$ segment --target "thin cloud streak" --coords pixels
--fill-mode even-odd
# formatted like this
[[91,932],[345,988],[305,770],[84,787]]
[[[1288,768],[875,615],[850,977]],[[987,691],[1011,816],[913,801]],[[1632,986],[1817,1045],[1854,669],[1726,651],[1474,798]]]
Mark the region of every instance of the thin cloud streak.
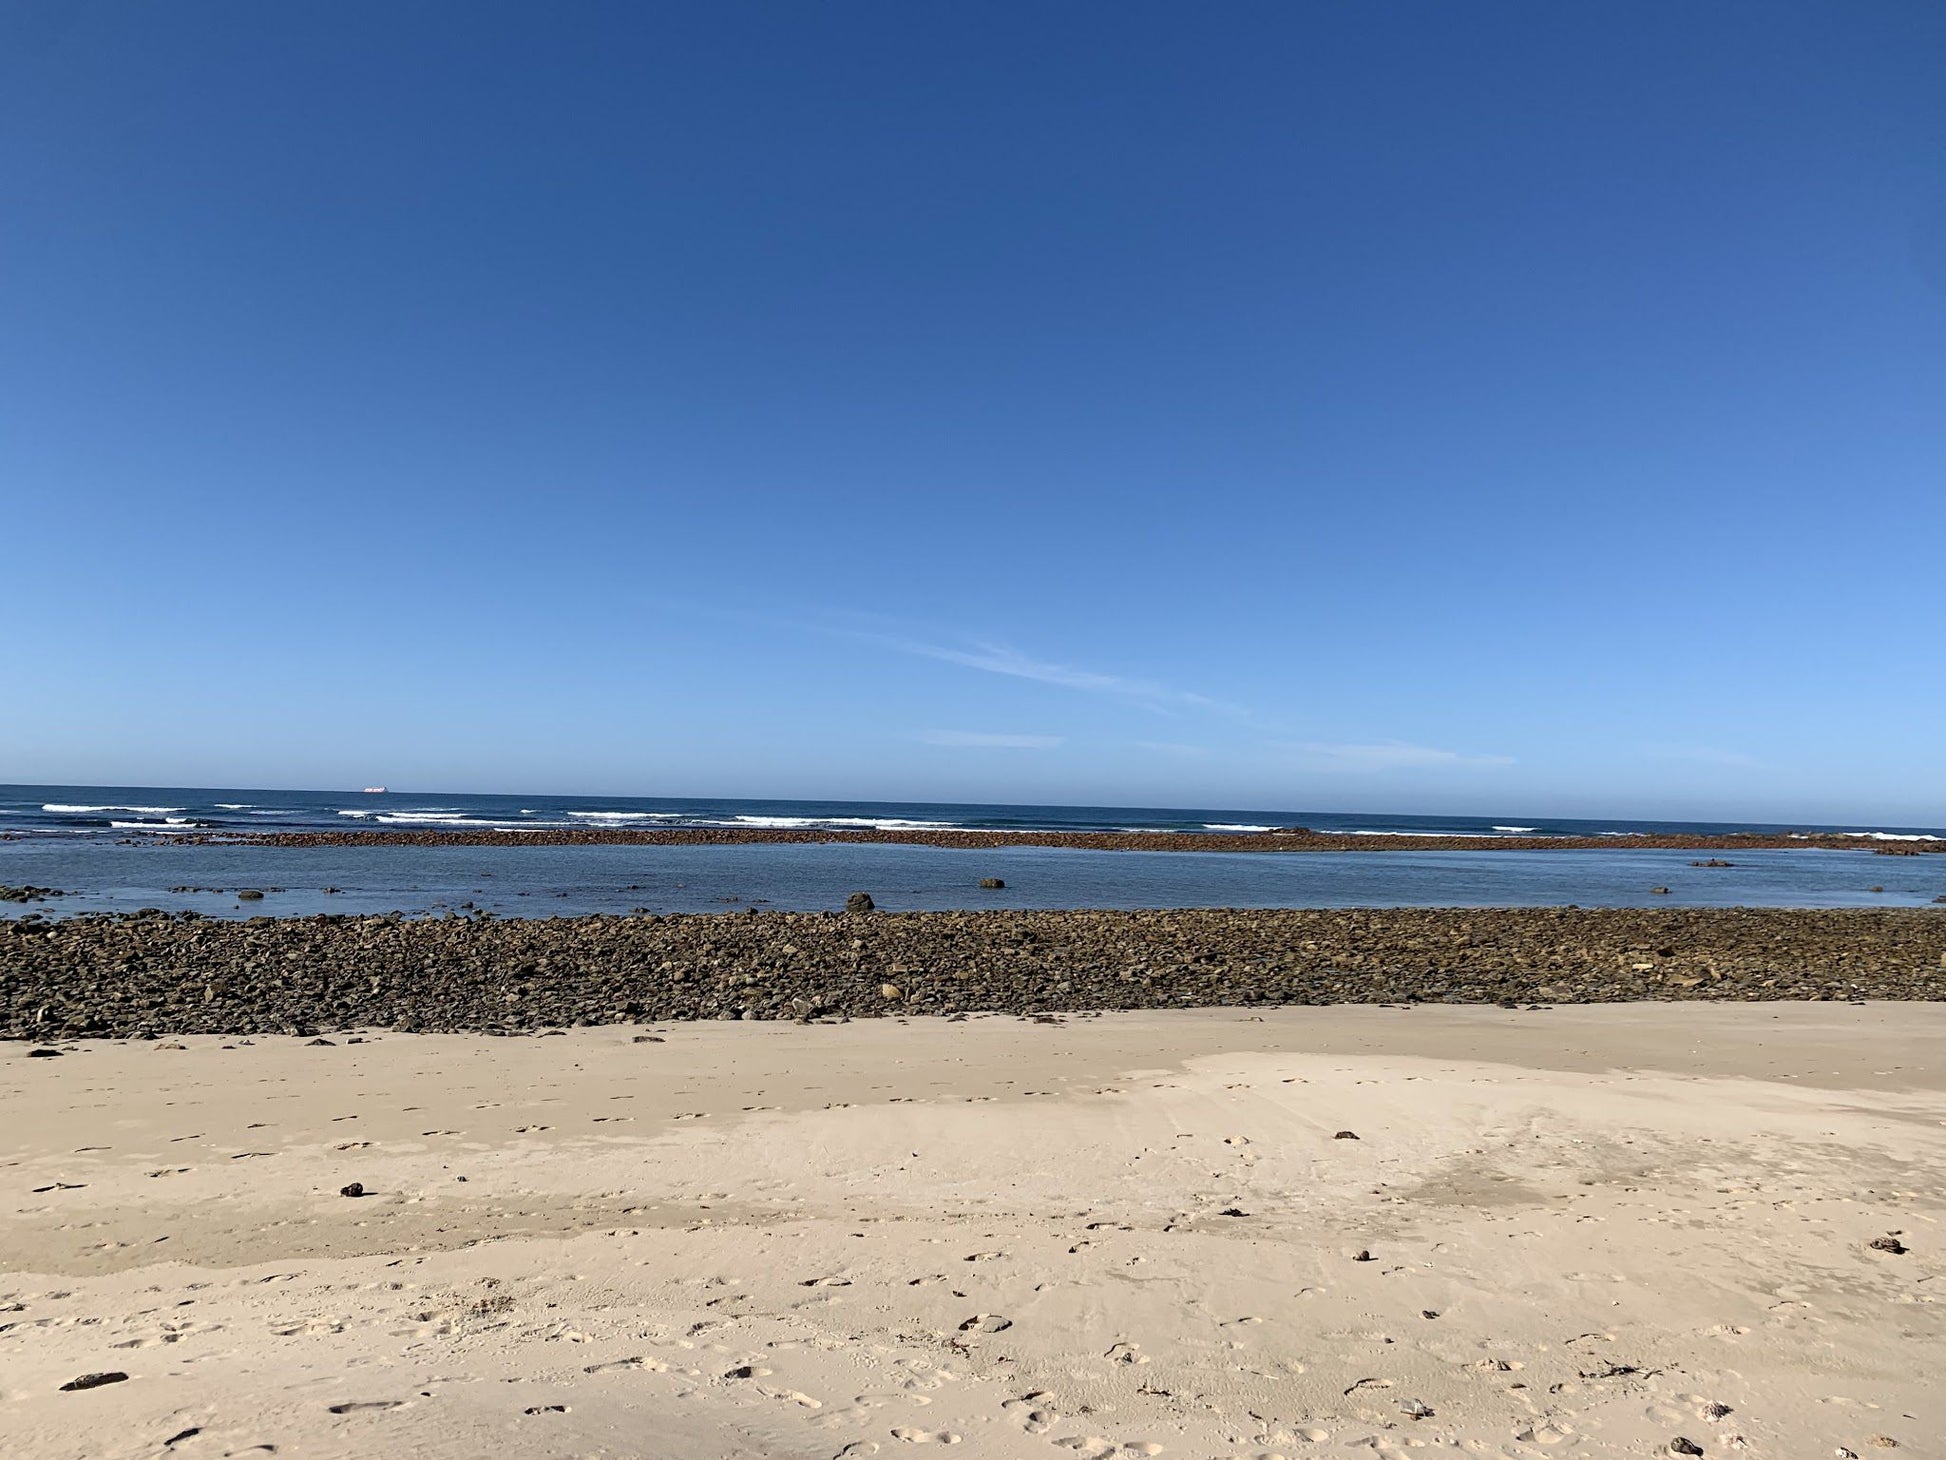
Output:
[[1513,757],[1497,755],[1473,755],[1394,740],[1367,744],[1340,744],[1317,742],[1300,742],[1279,747],[1298,753],[1312,769],[1337,772],[1361,773],[1413,769],[1457,769],[1505,766],[1515,764]]
[[1147,740],[1138,740],[1131,743],[1135,748],[1157,754],[1193,758],[1207,757],[1210,753],[1207,747],[1195,744],[1179,742]]
[[939,747],[962,748],[1053,749],[1064,743],[1065,737],[1052,735],[997,733],[941,730],[923,732],[918,738],[923,743]]
[[1761,764],[1757,759],[1744,753],[1703,746],[1691,746],[1664,744],[1642,746],[1642,754],[1657,759],[1685,761],[1705,765],[1737,769],[1756,768]]
[[1003,644],[979,640],[967,649],[888,635],[855,632],[856,637],[905,654],[937,660],[985,672],[1094,693],[1119,696],[1158,708],[1186,708],[1247,717],[1243,708],[1208,696],[1174,689],[1155,682],[1099,672],[1039,659]]

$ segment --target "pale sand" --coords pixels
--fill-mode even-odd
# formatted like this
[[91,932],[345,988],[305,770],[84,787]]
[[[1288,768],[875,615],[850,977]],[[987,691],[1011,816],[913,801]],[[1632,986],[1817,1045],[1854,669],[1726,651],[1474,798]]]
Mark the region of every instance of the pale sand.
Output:
[[[1946,1005],[1694,1005],[1164,1012],[1036,1024],[1008,1018],[825,1025],[681,1024],[640,1045],[620,1026],[536,1039],[394,1035],[318,1049],[294,1039],[74,1045],[61,1060],[0,1051],[0,1454],[10,1457],[422,1456],[839,1457],[958,1442],[960,1456],[1574,1455],[1655,1455],[1681,1435],[1712,1456],[1945,1455]],[[60,1384],[94,1370],[126,1370],[128,1382],[72,1393]],[[1867,1248],[1888,1230],[1901,1232],[1905,1256]]]

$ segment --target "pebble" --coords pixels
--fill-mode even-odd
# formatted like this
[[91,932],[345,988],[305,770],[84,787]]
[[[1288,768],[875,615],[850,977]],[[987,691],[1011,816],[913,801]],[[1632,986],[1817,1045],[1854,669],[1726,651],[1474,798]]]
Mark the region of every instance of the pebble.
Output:
[[80,1391],[126,1381],[130,1377],[127,1373],[119,1371],[104,1371],[84,1374],[60,1386],[61,1392]]
[[1347,1129],[1337,1131],[1334,1135],[1333,1139],[1338,1140],[1358,1140],[1361,1138],[1353,1131]]
[[1867,1245],[1870,1249],[1894,1255],[1903,1255],[1910,1251],[1908,1247],[1899,1240],[1897,1236],[1888,1234],[1871,1240]]
[[340,1195],[349,1198],[358,1198],[365,1195],[365,1189],[361,1182],[352,1182],[340,1188]]

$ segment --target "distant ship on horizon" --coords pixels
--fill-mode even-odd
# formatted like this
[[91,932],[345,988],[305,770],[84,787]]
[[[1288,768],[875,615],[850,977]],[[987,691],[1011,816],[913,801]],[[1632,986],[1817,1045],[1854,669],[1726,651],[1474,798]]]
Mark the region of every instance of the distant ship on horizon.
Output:
[[383,794],[387,792],[387,788],[381,785],[379,786],[369,786],[362,788],[364,794]]

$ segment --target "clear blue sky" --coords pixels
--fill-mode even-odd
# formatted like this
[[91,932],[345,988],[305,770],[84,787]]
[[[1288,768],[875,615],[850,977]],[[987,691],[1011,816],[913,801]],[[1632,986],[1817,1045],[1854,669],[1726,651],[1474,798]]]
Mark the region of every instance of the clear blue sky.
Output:
[[1923,0],[1729,3],[1031,4],[115,4],[12,0],[0,28],[0,780],[828,796],[1932,822],[1946,818],[1946,11]]

